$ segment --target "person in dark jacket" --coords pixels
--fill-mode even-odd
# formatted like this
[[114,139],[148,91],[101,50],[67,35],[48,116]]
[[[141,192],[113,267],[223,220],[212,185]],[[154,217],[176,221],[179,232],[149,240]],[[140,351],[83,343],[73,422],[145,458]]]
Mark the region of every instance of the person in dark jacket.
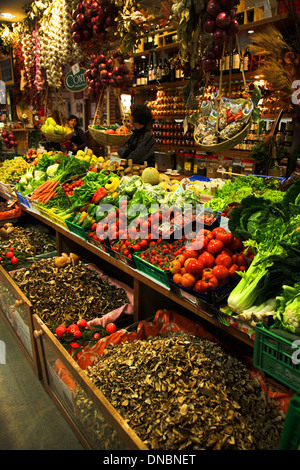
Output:
[[88,142],[87,137],[84,131],[79,127],[79,123],[78,119],[75,115],[71,115],[68,120],[68,124],[73,130],[74,128],[74,134],[70,140],[72,144],[72,146],[71,150],[75,152],[79,150],[84,150],[86,146],[87,148],[88,146]]
[[154,166],[155,162],[155,156],[154,152],[155,140],[154,135],[148,127],[152,119],[152,114],[150,109],[145,105],[132,105],[130,120],[133,127],[133,133],[127,143],[118,147],[118,154],[120,158],[127,159],[132,159],[135,164],[142,164],[147,160],[147,166]]

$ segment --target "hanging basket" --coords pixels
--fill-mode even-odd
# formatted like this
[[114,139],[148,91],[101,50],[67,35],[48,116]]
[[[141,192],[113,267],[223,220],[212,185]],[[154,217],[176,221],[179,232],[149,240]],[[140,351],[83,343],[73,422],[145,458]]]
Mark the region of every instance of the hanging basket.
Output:
[[132,132],[128,132],[127,134],[108,134],[107,135],[106,130],[102,130],[93,128],[93,126],[89,125],[88,129],[91,135],[97,143],[101,145],[116,146],[123,145],[128,141],[132,134]]
[[[219,132],[219,123],[221,111],[222,100],[227,98],[221,98],[223,73],[223,66],[225,50],[225,44],[224,42],[221,60],[221,68],[219,82],[219,96],[217,99],[218,103],[215,108],[217,117],[213,135],[218,137],[218,143],[202,144],[203,138],[198,136],[196,126],[194,132],[194,139],[197,145],[203,150],[208,152],[219,153],[230,150],[243,141],[251,129],[252,121],[253,104],[249,93],[249,89],[246,82],[244,71],[242,65],[242,75],[245,92],[247,96],[247,101],[251,108],[251,112],[247,113],[248,117],[244,116],[243,120],[235,122],[242,124],[242,127],[238,129],[236,134],[228,138],[227,138]],[[230,67],[229,76],[229,94],[231,97],[231,73],[232,69]],[[236,41],[240,57],[242,58],[237,34],[236,37]],[[230,47],[232,50],[232,37],[230,40]],[[227,124],[228,128],[231,124]],[[232,67],[232,62],[229,66]],[[224,130],[226,130],[226,125]]]
[[[106,133],[107,129],[112,128],[112,126],[106,125],[105,127],[102,123],[103,119],[103,108],[105,93],[105,89],[103,88],[100,95],[94,117],[93,124],[88,126],[88,130],[90,134],[97,143],[101,145],[112,146],[116,146],[123,145],[129,140],[133,133],[129,131],[125,134],[112,134]],[[124,114],[122,105],[119,93],[114,92],[117,97],[121,115],[124,128],[126,127],[124,123]],[[97,125],[102,128],[97,130]]]
[[69,133],[64,135],[56,134],[49,134],[42,132],[43,135],[46,139],[46,141],[62,143],[66,142],[66,141],[71,139],[74,134],[74,132]]
[[196,131],[194,131],[194,139],[197,144],[201,149],[202,150],[209,152],[219,153],[225,151],[227,151],[231,149],[243,141],[251,129],[252,119],[251,117],[250,119],[243,129],[237,134],[231,138],[227,140],[225,140],[216,144],[208,145],[202,145],[201,141],[197,138],[196,133]]

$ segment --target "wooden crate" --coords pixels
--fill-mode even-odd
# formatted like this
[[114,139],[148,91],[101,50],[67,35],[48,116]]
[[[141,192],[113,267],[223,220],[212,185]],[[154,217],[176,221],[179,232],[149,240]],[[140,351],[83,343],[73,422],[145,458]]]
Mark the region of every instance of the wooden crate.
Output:
[[37,344],[33,333],[32,310],[32,305],[21,290],[2,266],[0,266],[0,313],[16,340],[18,345],[39,379],[41,376],[41,372],[39,358],[37,352]]
[[43,384],[49,395],[66,419],[85,448],[89,450],[147,450],[147,448],[139,438],[100,391],[92,382],[81,368],[36,314],[33,314],[34,336],[38,343],[38,349],[42,367]]

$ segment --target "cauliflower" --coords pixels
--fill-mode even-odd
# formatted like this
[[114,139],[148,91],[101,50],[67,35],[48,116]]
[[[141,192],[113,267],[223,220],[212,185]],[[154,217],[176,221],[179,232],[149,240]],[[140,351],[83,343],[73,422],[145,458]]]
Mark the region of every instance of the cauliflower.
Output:
[[281,296],[276,297],[276,304],[275,309],[276,313],[274,317],[276,323],[279,328],[289,331],[295,334],[300,335],[300,284],[296,283],[293,287],[285,285],[283,287],[283,292]]

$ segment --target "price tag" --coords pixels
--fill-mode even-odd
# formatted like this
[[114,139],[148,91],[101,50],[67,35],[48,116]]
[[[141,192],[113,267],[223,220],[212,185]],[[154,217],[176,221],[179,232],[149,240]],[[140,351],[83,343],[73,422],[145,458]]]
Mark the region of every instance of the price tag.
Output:
[[114,163],[118,163],[116,164],[120,165],[122,160],[121,158],[116,156],[112,156],[110,159],[109,163],[111,164]]
[[80,72],[80,67],[78,63],[77,63],[73,65],[72,68],[73,75],[75,75]]
[[180,195],[184,190],[183,186],[181,185],[176,189],[175,194]]
[[72,156],[73,155],[72,151],[69,151],[68,154],[68,156]]

